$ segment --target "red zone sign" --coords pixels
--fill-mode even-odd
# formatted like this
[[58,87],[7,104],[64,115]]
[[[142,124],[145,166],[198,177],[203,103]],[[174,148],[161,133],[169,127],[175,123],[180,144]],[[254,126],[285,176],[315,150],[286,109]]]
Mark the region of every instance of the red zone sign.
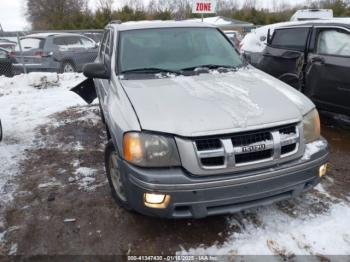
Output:
[[217,1],[215,0],[193,0],[193,4],[192,13],[198,13],[202,14],[211,13],[216,13],[216,9]]

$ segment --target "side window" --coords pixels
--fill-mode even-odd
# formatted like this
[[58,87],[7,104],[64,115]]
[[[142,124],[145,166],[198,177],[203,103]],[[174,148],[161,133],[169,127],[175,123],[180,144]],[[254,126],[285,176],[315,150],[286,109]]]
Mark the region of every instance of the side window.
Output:
[[99,53],[99,57],[100,59],[104,59],[104,55],[106,44],[106,40],[108,36],[109,32],[107,29],[104,33],[100,46]]
[[3,59],[7,58],[7,53],[4,51],[0,49],[0,58]]
[[80,40],[83,46],[86,48],[90,49],[95,47],[95,43],[91,40],[87,38],[83,37],[81,37]]
[[317,44],[317,53],[320,54],[330,55],[345,56],[350,57],[350,33],[340,29],[327,29],[319,32]]
[[80,41],[80,37],[76,36],[67,36],[69,37],[65,37],[65,42],[67,47],[70,48],[78,48],[82,47],[82,43]]
[[105,49],[104,53],[107,54],[109,54],[110,42],[110,32],[108,29],[107,33],[105,45]]
[[299,51],[304,51],[306,43],[309,30],[309,28],[289,28],[287,29],[277,29],[274,34],[273,37],[271,45],[273,47],[285,49],[287,49]]
[[53,40],[53,44],[57,46],[64,46],[65,44],[65,38],[63,37],[55,37]]
[[113,37],[112,32],[109,30],[108,36],[106,44],[106,48],[105,53],[109,55],[111,54],[112,43],[113,39],[112,39]]
[[83,47],[82,43],[80,41],[80,37],[76,36],[62,36],[60,37],[56,37],[53,39],[53,43],[57,46],[59,47],[59,49],[63,50],[75,48],[79,48]]

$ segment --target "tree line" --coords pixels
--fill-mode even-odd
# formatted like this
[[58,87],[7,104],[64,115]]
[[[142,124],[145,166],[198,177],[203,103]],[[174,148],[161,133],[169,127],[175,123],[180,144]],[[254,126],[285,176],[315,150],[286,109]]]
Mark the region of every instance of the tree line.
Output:
[[[98,0],[97,5],[95,9],[91,9],[89,5],[89,0],[26,0],[26,17],[31,24],[32,30],[56,30],[63,29],[67,30],[80,29],[97,29],[104,28],[107,23],[112,20],[130,21],[149,20],[177,20],[193,18],[198,18],[199,16],[192,13],[192,0],[150,0],[146,6],[143,0],[122,0],[117,0],[121,7],[117,9],[113,8],[114,0]],[[255,0],[244,0],[243,2],[238,0],[218,0],[217,14],[226,17],[250,22],[256,25],[264,25],[289,20],[296,10],[306,8],[321,8],[332,9],[336,17],[345,17],[350,16],[350,0],[305,0],[305,3],[301,5],[291,5],[289,0],[273,0],[272,5],[268,8],[259,7],[259,1]]]

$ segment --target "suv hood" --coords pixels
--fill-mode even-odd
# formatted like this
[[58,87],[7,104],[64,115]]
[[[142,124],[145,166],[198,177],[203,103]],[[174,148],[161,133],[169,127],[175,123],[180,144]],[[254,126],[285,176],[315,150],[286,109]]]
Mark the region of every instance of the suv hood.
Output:
[[276,79],[250,66],[235,72],[223,73],[213,72],[196,76],[178,76],[155,79],[137,80],[120,80],[128,95],[138,117],[142,129],[179,135],[187,137],[229,133],[257,129],[301,121],[303,116],[314,108],[313,102],[291,87]]

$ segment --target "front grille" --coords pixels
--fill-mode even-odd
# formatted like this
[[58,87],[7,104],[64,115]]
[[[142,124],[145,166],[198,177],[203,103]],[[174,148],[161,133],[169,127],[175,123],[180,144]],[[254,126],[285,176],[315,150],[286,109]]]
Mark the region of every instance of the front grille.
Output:
[[221,148],[221,143],[220,139],[204,139],[200,140],[197,140],[196,142],[196,146],[198,151],[203,151],[217,149]]
[[237,135],[231,138],[233,146],[245,146],[251,144],[260,142],[268,140],[271,140],[271,133],[267,132],[263,132],[261,133],[255,133],[249,134]]
[[216,166],[220,166],[224,165],[224,157],[210,157],[206,158],[202,158],[201,161],[202,165],[205,166],[209,167]]
[[279,128],[279,132],[282,134],[288,134],[295,133],[296,129],[295,125],[289,125],[287,126],[286,126]]
[[289,144],[291,145],[282,146],[281,149],[281,154],[284,155],[289,153],[295,151],[296,147],[296,144]]
[[214,169],[231,168],[256,164],[258,163],[278,161],[297,153],[299,146],[299,130],[296,124],[292,124],[273,128],[222,136],[223,137],[216,137],[194,140],[195,147],[200,164],[202,168]]
[[263,151],[250,153],[237,155],[236,158],[236,164],[240,164],[242,163],[259,161],[260,160],[270,158],[273,156],[273,150],[265,150]]

